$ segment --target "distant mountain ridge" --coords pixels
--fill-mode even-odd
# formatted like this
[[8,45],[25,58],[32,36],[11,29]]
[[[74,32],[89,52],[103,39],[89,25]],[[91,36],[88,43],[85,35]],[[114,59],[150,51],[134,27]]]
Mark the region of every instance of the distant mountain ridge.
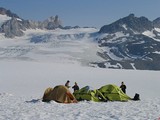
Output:
[[108,25],[104,25],[100,30],[99,33],[103,35],[103,37],[98,39],[99,46],[104,49],[103,52],[99,52],[98,54],[103,57],[106,61],[102,63],[98,63],[99,66],[104,67],[114,68],[129,69],[143,69],[160,70],[160,66],[159,62],[160,58],[160,18],[154,19],[156,20],[151,21],[144,17],[135,17],[134,13],[128,16],[120,19]]
[[6,16],[11,17],[11,19],[3,23],[0,29],[1,34],[2,33],[5,33],[5,37],[14,38],[12,37],[19,36],[23,36],[24,34],[23,30],[24,32],[27,29],[43,29],[52,30],[58,28],[62,28],[61,22],[58,17],[57,14],[55,17],[51,16],[51,17],[47,19],[42,22],[38,21],[25,20],[21,18],[17,15],[16,14],[11,12],[10,10],[6,10],[5,8],[0,8],[0,14],[4,15],[8,15]]
[[[62,31],[66,29],[65,34],[61,33],[55,34],[50,33],[39,35],[34,35],[30,38],[30,42],[35,44],[40,43],[46,43],[56,39],[57,40],[74,40],[91,39],[95,42],[97,42],[98,47],[97,51],[97,55],[104,59],[102,60],[104,61],[90,62],[90,65],[95,67],[96,66],[104,68],[125,69],[129,69],[152,70],[160,70],[160,66],[159,62],[160,58],[160,17],[155,19],[156,20],[151,21],[147,18],[143,16],[141,17],[136,17],[133,13],[116,21],[108,25],[102,26],[98,32],[96,31],[86,33],[78,26],[73,27],[69,26],[63,27],[61,21],[58,16],[53,17],[53,16],[43,21],[37,21],[25,20],[10,11],[0,7],[0,13],[3,17],[4,14],[4,19],[0,25],[0,33],[4,33],[6,38],[13,38],[16,36],[20,37],[24,35],[27,29],[31,29],[51,30],[56,30],[56,28],[60,28]],[[67,33],[66,31],[71,29],[78,30],[72,33]],[[81,32],[76,32],[80,29],[81,29]]]
[[128,16],[120,19],[115,22],[111,23],[113,24],[106,25],[102,27],[101,28],[99,32],[102,33],[111,33],[119,31],[123,31],[125,33],[132,33],[136,32],[141,33],[147,30],[149,30],[149,31],[153,29],[154,27],[158,27],[159,29],[160,25],[159,27],[160,23],[159,25],[160,21],[160,18],[158,18],[153,21],[148,20],[148,18],[144,17],[135,17],[135,15],[133,14],[131,14]]
[[12,18],[8,20],[3,23],[0,23],[1,27],[0,25],[0,33],[5,33],[5,37],[11,38],[15,38],[13,37],[17,36],[19,37],[24,35],[24,34],[23,30],[24,31],[28,29],[40,29],[53,30],[57,28],[65,29],[80,28],[79,26],[62,26],[62,23],[58,16],[59,15],[49,17],[49,18],[43,21],[23,20],[25,19],[21,18],[16,14],[12,12],[11,11],[4,8],[0,7],[0,15],[5,15]]

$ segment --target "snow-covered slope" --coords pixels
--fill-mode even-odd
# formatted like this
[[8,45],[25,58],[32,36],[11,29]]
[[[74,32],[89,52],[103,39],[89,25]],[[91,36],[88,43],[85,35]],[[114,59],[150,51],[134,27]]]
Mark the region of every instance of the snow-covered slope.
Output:
[[93,41],[90,35],[90,33],[96,32],[97,30],[98,29],[90,28],[80,28],[78,29],[74,29],[66,30],[58,29],[50,31],[44,30],[28,30],[25,32],[25,36],[21,37],[18,37],[14,39],[1,38],[0,43],[0,58],[3,59],[15,59],[28,60],[39,61],[60,62],[78,62],[85,65],[88,65],[92,62],[98,62],[103,61],[103,59],[97,55],[98,47],[97,43]]
[[[160,92],[159,83],[159,72],[152,71],[114,70],[110,70],[98,68],[83,67],[78,64],[68,63],[59,64],[59,63],[40,62],[30,61],[16,61],[0,60],[0,77],[1,75],[0,84],[0,120],[23,120],[21,119],[29,120],[65,120],[69,119],[73,120],[77,119],[82,120],[90,119],[97,120],[111,120],[109,119],[118,120],[155,120],[160,116],[160,107],[159,90]],[[37,99],[41,99],[46,88],[53,87],[57,85],[64,84],[67,80],[71,81],[70,86],[74,85],[74,82],[77,82],[80,88],[89,85],[97,89],[104,85],[109,84],[113,84],[120,85],[122,80],[127,86],[127,94],[132,98],[136,92],[140,94],[141,101],[117,102],[108,102],[102,103],[88,102],[84,101],[77,104],[63,104],[57,103],[53,101],[50,103],[44,103]],[[72,89],[69,90],[73,91]]]
[[8,20],[10,20],[12,18],[7,16],[8,15],[1,15],[0,13],[0,28],[2,24]]

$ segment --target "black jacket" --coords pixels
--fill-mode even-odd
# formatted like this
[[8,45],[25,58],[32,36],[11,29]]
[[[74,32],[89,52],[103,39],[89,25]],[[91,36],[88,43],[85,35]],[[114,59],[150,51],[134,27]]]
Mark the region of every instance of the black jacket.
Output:
[[121,85],[120,87],[123,92],[126,93],[126,85]]
[[73,91],[79,90],[79,86],[78,85],[74,85],[72,88],[75,90]]

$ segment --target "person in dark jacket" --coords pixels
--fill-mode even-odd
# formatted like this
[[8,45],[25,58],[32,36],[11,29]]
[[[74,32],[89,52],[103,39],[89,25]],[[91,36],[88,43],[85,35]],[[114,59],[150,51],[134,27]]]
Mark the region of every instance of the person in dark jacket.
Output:
[[75,90],[73,91],[79,90],[79,87],[75,81],[75,84],[72,88]]
[[120,87],[123,92],[126,93],[126,84],[125,86],[124,82],[122,82]]

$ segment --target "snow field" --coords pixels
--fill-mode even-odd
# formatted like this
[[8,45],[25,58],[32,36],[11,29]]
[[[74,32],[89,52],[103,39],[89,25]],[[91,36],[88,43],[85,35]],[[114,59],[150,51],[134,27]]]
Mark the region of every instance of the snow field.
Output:
[[84,101],[85,102],[80,102],[76,104],[75,103],[71,104],[60,104],[53,101],[49,102],[51,103],[46,103],[39,101],[34,98],[30,97],[18,97],[13,95],[7,94],[1,94],[0,97],[1,97],[0,102],[0,119],[3,120],[38,120],[69,120],[67,119],[73,120],[77,119],[78,120],[84,120],[88,119],[97,120],[157,120],[160,114],[160,99],[148,99],[139,101],[119,102],[110,102],[100,103]]

